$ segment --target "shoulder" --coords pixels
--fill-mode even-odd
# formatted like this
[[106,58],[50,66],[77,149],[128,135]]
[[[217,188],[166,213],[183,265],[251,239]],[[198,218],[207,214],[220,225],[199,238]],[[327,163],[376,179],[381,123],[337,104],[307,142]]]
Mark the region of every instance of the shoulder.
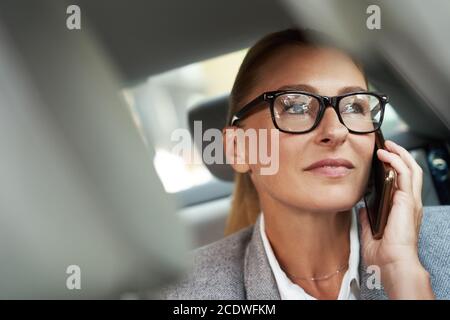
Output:
[[245,299],[244,280],[244,266],[245,252],[252,235],[253,226],[250,226],[218,241],[192,251],[189,255],[192,263],[189,272],[175,283],[163,289],[160,296],[163,299]]
[[421,227],[419,241],[419,256],[422,263],[430,274],[433,288],[437,298],[442,299],[450,299],[450,270],[448,266],[450,266],[450,206],[437,206],[435,207],[425,207]]

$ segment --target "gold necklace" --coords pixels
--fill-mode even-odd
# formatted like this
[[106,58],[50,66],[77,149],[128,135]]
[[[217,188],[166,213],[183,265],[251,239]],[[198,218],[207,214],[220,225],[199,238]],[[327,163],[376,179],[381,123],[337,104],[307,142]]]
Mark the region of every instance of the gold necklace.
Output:
[[341,266],[335,271],[329,274],[320,276],[318,277],[302,277],[294,275],[291,274],[285,271],[287,275],[288,275],[293,278],[301,280],[316,281],[326,280],[338,274],[347,269],[348,265],[348,261],[347,263]]

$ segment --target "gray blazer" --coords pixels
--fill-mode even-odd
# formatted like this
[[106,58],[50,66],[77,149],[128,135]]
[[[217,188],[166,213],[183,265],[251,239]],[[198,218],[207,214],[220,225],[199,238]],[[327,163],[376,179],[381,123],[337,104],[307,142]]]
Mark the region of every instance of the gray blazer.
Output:
[[[192,252],[193,264],[193,269],[178,282],[167,287],[159,293],[158,298],[169,299],[247,299],[254,300],[265,299],[270,300],[281,299],[275,279],[266,256],[259,230],[260,219],[253,225],[216,242],[198,249]],[[450,206],[425,207],[419,239],[419,258],[423,265],[430,274],[434,293],[438,299],[450,299]],[[369,276],[364,265],[360,263],[359,271],[360,277],[361,299],[388,299],[383,289],[369,289],[366,284]]]

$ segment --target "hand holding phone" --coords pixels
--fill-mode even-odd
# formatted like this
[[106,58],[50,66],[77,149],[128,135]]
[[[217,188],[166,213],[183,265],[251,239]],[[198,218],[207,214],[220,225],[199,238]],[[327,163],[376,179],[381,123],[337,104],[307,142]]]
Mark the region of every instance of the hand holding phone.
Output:
[[[369,184],[364,200],[366,204],[365,210],[367,214],[360,215],[362,227],[362,256],[366,265],[378,265],[383,271],[383,284],[386,294],[391,299],[397,299],[417,297],[433,299],[434,295],[429,275],[419,259],[417,247],[423,212],[421,197],[422,179],[422,172],[420,167],[407,150],[393,142],[387,144],[386,152],[378,152],[378,149],[384,149],[384,141],[381,132],[376,132],[376,141]],[[393,201],[394,193],[396,198],[395,205]]]
[[383,136],[381,130],[377,130],[375,133],[375,147],[372,162],[371,172],[368,187],[364,199],[367,211],[372,234],[375,239],[381,239],[387,222],[389,213],[392,207],[392,199],[396,183],[396,172],[391,166],[378,159],[376,150],[381,149],[385,149]]

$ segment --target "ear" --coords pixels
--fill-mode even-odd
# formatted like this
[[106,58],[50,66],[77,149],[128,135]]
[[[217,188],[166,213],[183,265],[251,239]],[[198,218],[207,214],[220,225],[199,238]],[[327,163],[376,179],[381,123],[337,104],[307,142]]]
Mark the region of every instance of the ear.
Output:
[[250,171],[250,167],[246,159],[247,159],[246,152],[245,148],[238,148],[237,138],[238,140],[237,130],[244,130],[235,126],[227,126],[222,130],[223,142],[226,159],[226,163],[231,165],[236,172],[240,173],[244,173]]

